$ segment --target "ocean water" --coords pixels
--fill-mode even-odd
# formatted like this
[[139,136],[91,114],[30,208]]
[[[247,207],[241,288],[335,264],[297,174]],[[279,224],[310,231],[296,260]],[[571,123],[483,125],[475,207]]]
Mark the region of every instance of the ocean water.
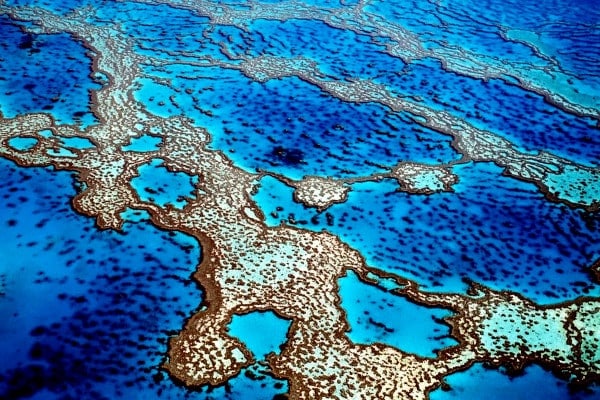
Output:
[[421,162],[446,162],[459,158],[449,145],[451,139],[433,131],[410,124],[405,115],[389,114],[387,109],[377,104],[352,104],[322,95],[320,90],[297,78],[288,78],[260,83],[252,81],[238,71],[208,67],[200,69],[176,66],[160,70],[150,69],[148,74],[162,78],[168,78],[172,84],[168,86],[149,78],[140,79],[140,88],[134,95],[154,114],[164,117],[183,115],[192,118],[197,125],[207,127],[213,139],[211,146],[224,152],[239,166],[253,173],[258,169],[276,172],[295,179],[308,175],[339,176],[360,176],[382,171],[381,167],[371,164],[393,165],[400,159],[415,159]]
[[97,90],[102,86],[90,78],[91,64],[83,45],[75,41],[67,34],[39,35],[26,34],[5,15],[0,14],[0,30],[2,37],[0,44],[2,55],[0,61],[0,111],[4,117],[11,118],[21,113],[40,112],[50,112],[58,123],[74,124],[84,127],[98,121],[89,111],[89,96],[92,90]]
[[194,184],[198,182],[198,178],[190,176],[182,172],[173,172],[168,170],[162,163],[162,159],[154,159],[149,163],[141,165],[138,169],[138,175],[131,180],[131,185],[136,191],[143,201],[149,201],[163,207],[168,204],[180,208],[184,207],[187,202],[186,198],[192,197],[194,190]]
[[[4,205],[0,220],[2,230],[0,274],[2,284],[0,302],[0,338],[0,399],[88,399],[147,398],[232,399],[251,398],[257,391],[270,398],[285,391],[286,382],[275,380],[260,370],[242,374],[225,386],[189,391],[174,383],[159,366],[164,362],[168,336],[175,335],[185,320],[202,304],[202,291],[190,278],[200,258],[200,249],[195,239],[180,233],[159,231],[143,219],[125,224],[123,233],[96,230],[92,219],[76,214],[70,207],[69,198],[74,192],[72,174],[39,168],[19,169],[11,162],[1,159],[2,179],[0,194]],[[285,339],[285,328],[275,323],[271,325],[284,330],[279,340]]]
[[[327,230],[360,252],[368,265],[416,281],[424,291],[466,294],[468,279],[494,289],[514,291],[540,304],[554,304],[588,296],[600,297],[599,283],[591,279],[590,266],[600,258],[600,211],[549,201],[532,182],[510,178],[493,162],[470,162],[455,150],[452,137],[415,123],[412,113],[393,110],[377,102],[346,102],[312,83],[308,76],[327,82],[377,83],[393,95],[438,112],[444,112],[511,142],[516,150],[532,157],[543,151],[564,158],[564,171],[574,171],[573,162],[600,169],[600,9],[595,1],[556,0],[414,1],[379,0],[213,1],[182,2],[173,0],[99,1],[6,0],[0,3],[0,114],[6,120],[30,113],[48,113],[56,123],[83,129],[103,123],[93,112],[92,95],[110,82],[104,71],[93,71],[91,50],[70,32],[44,34],[35,23],[10,18],[11,7],[37,6],[68,19],[77,8],[87,23],[97,26],[113,25],[144,59],[123,107],[134,105],[159,118],[186,117],[211,135],[210,149],[221,151],[234,165],[249,173],[264,171],[295,181],[309,175],[348,180],[349,199],[320,212],[294,201],[292,188],[270,175],[261,177],[251,199],[264,214],[268,228],[287,224],[316,232]],[[199,242],[182,232],[161,230],[152,225],[148,213],[129,209],[121,214],[126,221],[121,232],[98,230],[93,219],[75,212],[69,202],[80,188],[74,174],[49,167],[23,168],[5,158],[2,150],[0,162],[0,399],[283,399],[290,383],[273,377],[264,361],[267,354],[280,352],[292,323],[264,309],[232,317],[228,332],[245,343],[258,361],[219,387],[184,388],[159,367],[166,360],[167,342],[203,304],[203,291],[191,277],[203,256]],[[422,357],[434,358],[440,349],[459,345],[442,319],[452,314],[447,310],[420,306],[381,288],[364,283],[351,271],[338,280],[340,302],[350,327],[345,336],[359,344],[383,343]],[[432,391],[430,400],[473,399],[599,399],[598,383],[578,391],[534,363],[517,376],[478,363],[444,378],[449,387]],[[161,207],[184,208],[201,177],[166,170],[159,156],[153,157],[130,182],[142,201]],[[447,166],[459,178],[452,191],[425,195],[402,192],[395,180],[369,178],[405,161]],[[25,154],[46,137],[59,140],[49,154],[75,160],[79,150],[95,149],[92,141],[81,137],[58,137],[46,129],[37,138],[19,137],[0,142],[0,151],[7,147]],[[243,62],[258,57],[295,60],[298,71],[257,81],[240,70]],[[146,130],[120,149],[141,154],[160,150],[163,142],[158,132]],[[597,188],[590,188],[585,201],[599,201]],[[407,34],[396,48],[390,32]],[[551,180],[565,187],[571,184],[568,175]]]
[[122,149],[123,151],[146,152],[156,151],[160,149],[158,146],[161,142],[161,138],[153,136],[148,135],[144,135],[137,138],[133,138],[127,146],[123,146]]
[[272,312],[263,312],[258,311],[247,314],[241,315],[234,315],[228,327],[230,335],[238,338],[247,344],[248,348],[258,360],[264,360],[265,356],[272,352],[276,353],[279,352],[279,347],[286,341],[286,334],[289,328],[290,321],[281,318]]
[[346,202],[334,205],[322,213],[294,202],[292,189],[272,177],[263,178],[255,198],[258,204],[263,204],[267,225],[276,226],[285,222],[316,231],[325,229],[338,235],[362,253],[370,265],[414,279],[428,290],[464,293],[466,289],[463,277],[499,290],[515,290],[542,304],[571,300],[583,295],[599,295],[599,287],[590,282],[587,269],[600,251],[600,243],[597,239],[600,220],[598,215],[547,202],[531,185],[501,176],[501,169],[491,164],[468,164],[454,168],[460,179],[453,192],[428,195],[414,195],[398,191],[397,183],[391,180],[354,184]]
[[[329,76],[344,79],[358,78],[379,81],[383,81],[403,70],[406,64],[399,59],[385,54],[385,46],[372,43],[368,35],[359,35],[352,31],[333,28],[323,22],[306,20],[291,20],[282,22],[270,20],[257,20],[250,25],[251,31],[256,34],[249,42],[250,51],[258,55],[262,54],[288,58],[303,57],[316,62],[320,71]],[[353,47],[347,44],[353,42]]]
[[[399,3],[380,0],[367,4],[366,11],[382,16],[387,20],[416,33],[424,40],[424,46],[448,61],[471,69],[475,76],[486,76],[485,65],[499,60],[512,62],[509,74],[544,85],[553,84],[548,89],[555,91],[561,96],[577,99],[581,104],[597,109],[600,101],[597,95],[600,79],[597,59],[600,51],[597,25],[600,15],[595,1],[556,0],[540,6],[539,2],[514,0],[504,1],[488,0],[481,2],[466,0],[439,3],[416,1]],[[546,64],[554,72],[547,75],[542,69]]]
[[383,343],[422,357],[435,357],[436,351],[446,347],[450,347],[457,343],[449,335],[450,328],[441,322],[443,318],[451,315],[450,311],[419,306],[401,297],[395,296],[378,288],[362,283],[354,273],[350,272],[339,281],[340,288],[341,304],[346,313],[350,328],[348,336],[353,342],[362,344]]
[[524,152],[534,152],[542,150],[585,164],[597,166],[600,159],[600,144],[597,132],[596,121],[590,118],[579,118],[547,103],[543,96],[533,93],[526,93],[520,88],[497,79],[482,80],[472,79],[444,70],[439,60],[427,58],[413,63],[387,84],[402,93],[418,96],[423,103],[436,110],[450,110],[455,115],[469,122],[477,128],[497,133],[506,138]]
[[596,399],[600,394],[600,388],[595,385],[584,390],[575,390],[569,387],[562,381],[556,379],[547,371],[536,365],[532,365],[525,368],[522,374],[517,376],[510,376],[497,369],[487,368],[481,364],[476,364],[465,371],[456,373],[447,378],[446,382],[449,386],[449,390],[438,389],[430,394],[430,400],[448,400],[452,399],[471,400],[484,398],[498,400],[510,399],[521,400],[559,400],[566,399],[581,400]]

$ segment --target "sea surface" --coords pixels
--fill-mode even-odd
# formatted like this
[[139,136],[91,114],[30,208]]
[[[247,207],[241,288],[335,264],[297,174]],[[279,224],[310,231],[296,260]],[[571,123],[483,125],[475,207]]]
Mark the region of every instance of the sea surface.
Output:
[[[591,266],[600,259],[600,211],[551,199],[532,179],[515,179],[498,163],[464,158],[451,136],[415,121],[414,114],[374,101],[347,101],[326,91],[304,72],[258,80],[242,70],[243,59],[261,57],[310,60],[320,81],[376,83],[390,93],[438,113],[447,113],[509,142],[516,151],[533,158],[543,152],[558,156],[565,164],[600,169],[600,6],[597,1],[469,0],[443,1],[198,1],[212,10],[219,5],[242,12],[258,5],[288,3],[291,10],[309,9],[285,19],[267,15],[226,24],[167,1],[63,1],[5,0],[0,11],[0,114],[5,120],[31,113],[49,113],[57,123],[85,129],[100,123],[91,96],[109,82],[107,76],[93,71],[90,50],[80,38],[70,34],[36,31],[35,24],[9,17],[11,7],[36,6],[67,18],[74,9],[89,14],[87,21],[98,26],[116,24],[124,37],[136,38],[134,51],[155,61],[142,64],[128,101],[137,102],[144,111],[162,118],[184,116],[210,134],[209,148],[220,151],[242,170],[258,175],[251,197],[269,227],[288,225],[316,232],[327,230],[360,252],[368,265],[415,281],[423,291],[466,294],[470,280],[499,291],[514,291],[541,305],[562,303],[586,296],[600,297],[600,284],[592,279]],[[228,332],[246,343],[258,362],[224,384],[190,389],[171,379],[161,366],[166,360],[167,342],[203,304],[204,291],[191,277],[203,256],[199,242],[185,233],[158,229],[145,212],[126,210],[121,231],[99,229],[92,218],[77,212],[70,201],[81,190],[76,172],[57,171],[54,167],[23,167],[3,156],[0,160],[0,399],[283,399],[289,382],[273,377],[263,360],[283,345],[291,322],[267,310],[232,317]],[[439,350],[457,344],[443,318],[452,315],[447,309],[425,307],[365,283],[351,272],[338,280],[340,302],[349,324],[348,338],[359,344],[383,343],[422,357],[434,358]],[[470,399],[589,400],[600,398],[598,382],[577,389],[535,363],[513,377],[504,370],[479,363],[445,378],[448,387],[431,392],[430,400]],[[130,184],[143,202],[182,209],[201,178],[167,170],[158,156],[140,167]],[[459,178],[450,191],[422,194],[401,190],[397,180],[382,176],[401,161],[448,167]],[[309,175],[343,180],[350,190],[346,200],[320,211],[295,200],[291,184]],[[420,39],[421,49],[414,53],[393,50],[389,30],[409,33]],[[121,149],[140,153],[160,151],[161,137],[147,132]],[[56,151],[67,158],[94,146],[88,139],[64,137]],[[322,16],[343,9],[368,16],[361,28]],[[4,144],[24,153],[37,145],[35,138],[17,138]],[[174,56],[188,62],[168,63]]]

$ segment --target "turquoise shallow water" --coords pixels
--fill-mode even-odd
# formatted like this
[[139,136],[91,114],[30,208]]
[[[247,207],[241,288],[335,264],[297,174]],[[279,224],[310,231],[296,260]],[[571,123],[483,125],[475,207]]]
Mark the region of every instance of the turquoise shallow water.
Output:
[[163,165],[161,159],[154,159],[149,164],[145,164],[139,167],[138,172],[139,175],[132,179],[131,183],[133,188],[136,190],[142,200],[146,201],[150,201],[163,207],[168,204],[181,209],[186,203],[185,197],[192,197],[194,189],[194,184],[198,181],[197,177],[193,177],[181,172],[171,172]]
[[350,328],[347,336],[355,343],[367,344],[379,342],[393,346],[406,352],[416,354],[422,357],[435,357],[435,351],[456,344],[456,341],[449,337],[449,327],[441,322],[441,318],[448,317],[451,313],[446,310],[428,308],[414,304],[403,298],[395,296],[378,288],[361,283],[355,273],[350,273],[340,280],[340,295],[342,299],[342,306],[346,313]]
[[248,348],[258,360],[264,360],[265,356],[270,353],[279,353],[279,347],[286,341],[286,334],[289,327],[289,321],[280,318],[272,312],[253,312],[245,315],[234,315],[228,327],[230,335],[238,338],[247,344]]
[[[401,161],[444,163],[460,160],[450,137],[416,124],[409,114],[374,103],[353,103],[334,98],[298,75],[257,82],[237,70],[243,57],[300,57],[313,63],[323,81],[372,81],[419,105],[443,111],[510,141],[516,149],[531,155],[543,150],[591,167],[600,166],[600,134],[596,120],[555,104],[549,97],[523,87],[528,80],[577,106],[600,110],[600,36],[598,8],[594,1],[400,1],[372,1],[362,10],[370,16],[355,26],[323,21],[324,16],[357,5],[358,1],[304,1],[300,3],[325,9],[323,14],[293,14],[286,22],[273,18],[243,18],[239,25],[212,22],[208,16],[166,4],[154,5],[125,1],[115,2],[6,0],[6,6],[34,5],[64,15],[79,6],[90,5],[86,21],[99,25],[118,23],[123,35],[136,39],[133,49],[147,58],[130,94],[149,113],[161,117],[185,116],[212,135],[211,148],[222,152],[245,171],[266,170],[295,180],[310,175],[346,178],[379,173]],[[160,231],[151,225],[146,213],[126,211],[124,232],[98,231],[92,219],[74,213],[68,201],[76,192],[72,175],[48,169],[22,169],[0,158],[0,399],[126,398],[253,399],[283,398],[289,383],[272,377],[262,363],[249,368],[223,386],[188,390],[175,383],[159,367],[167,352],[167,338],[175,334],[202,303],[203,293],[190,277],[203,254],[198,242],[181,233]],[[533,184],[506,177],[494,163],[467,163],[451,169],[460,179],[451,192],[422,196],[398,191],[395,181],[354,183],[347,201],[319,212],[293,201],[291,188],[271,177],[263,177],[253,199],[265,215],[266,225],[292,224],[303,229],[329,231],[361,252],[369,265],[415,280],[427,291],[466,293],[465,277],[497,290],[513,290],[543,305],[571,300],[583,295],[600,296],[600,287],[590,279],[589,266],[600,257],[600,214],[548,201]],[[7,119],[26,113],[50,113],[58,124],[73,124],[83,128],[101,122],[91,113],[90,95],[108,82],[104,74],[92,75],[89,50],[71,34],[32,34],[21,29],[29,25],[0,14],[0,112]],[[441,320],[449,311],[425,308],[364,283],[351,273],[339,280],[339,295],[350,326],[347,337],[359,344],[381,342],[424,357],[435,357],[437,349],[457,344]],[[478,365],[446,377],[451,391],[435,390],[430,399],[597,399],[600,395],[596,385],[587,392],[572,392],[565,382],[533,364],[519,378]],[[130,182],[142,200],[161,206],[184,207],[200,178],[166,170],[158,157],[138,169],[140,175]],[[291,322],[266,311],[234,316],[228,331],[246,343],[258,360],[280,349]],[[426,55],[414,59],[391,56],[390,38],[371,24],[406,29],[419,37]],[[144,133],[121,150],[142,153],[161,149],[161,138]],[[73,150],[91,149],[94,144],[82,138],[63,138],[55,154],[74,158]],[[205,1],[208,8],[219,4],[241,12],[251,9],[248,1]],[[31,138],[14,138],[6,144],[19,151],[28,151],[38,142]],[[510,75],[487,79],[488,66],[507,65]],[[255,2],[277,6],[278,0]],[[451,70],[462,65],[462,73]]]

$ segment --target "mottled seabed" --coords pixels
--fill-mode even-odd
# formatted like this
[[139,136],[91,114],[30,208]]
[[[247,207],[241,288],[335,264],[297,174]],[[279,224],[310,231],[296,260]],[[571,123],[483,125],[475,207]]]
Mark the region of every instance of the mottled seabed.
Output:
[[62,399],[169,398],[212,399],[598,399],[600,392],[600,14],[594,2],[562,0],[546,4],[532,1],[207,1],[197,0],[65,1],[0,1],[0,398]]

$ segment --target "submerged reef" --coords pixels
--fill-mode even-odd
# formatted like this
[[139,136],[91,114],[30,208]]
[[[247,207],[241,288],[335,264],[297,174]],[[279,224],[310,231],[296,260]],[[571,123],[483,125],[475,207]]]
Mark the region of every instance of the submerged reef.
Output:
[[[163,231],[192,236],[202,252],[190,278],[199,285],[197,306],[177,311],[188,317],[180,331],[165,333],[169,345],[160,368],[191,391],[226,385],[240,374],[254,376],[255,370],[287,383],[288,399],[427,399],[436,388],[447,388],[446,377],[480,363],[517,374],[531,364],[540,365],[575,387],[594,391],[600,380],[600,291],[597,285],[600,256],[600,107],[598,75],[573,72],[586,65],[586,57],[563,60],[534,39],[537,26],[502,24],[481,17],[482,32],[464,34],[464,48],[457,41],[456,16],[464,16],[466,33],[477,20],[476,11],[425,1],[404,17],[381,1],[248,1],[132,0],[52,9],[36,3],[0,1],[0,12],[34,44],[36,38],[64,35],[85,48],[88,65],[80,65],[89,88],[89,116],[71,120],[48,109],[31,107],[0,115],[0,156],[26,168],[45,167],[74,173],[76,192],[70,202],[76,213],[95,219],[96,229],[126,232],[133,212]],[[436,350],[434,356],[419,355],[382,342],[353,343],[338,281],[352,272],[362,284],[422,307],[446,310],[449,314],[438,321],[453,344]],[[462,226],[451,199],[459,194],[477,214],[485,215],[484,197],[505,201],[509,208],[551,208],[547,215],[563,215],[549,222],[566,235],[557,239],[526,224],[516,228],[513,220],[500,220],[507,232],[491,230],[490,225]],[[253,353],[244,341],[230,332],[232,318],[266,310],[289,322],[284,344],[264,357]],[[521,97],[523,112],[568,132],[562,144],[546,138],[546,130],[469,106],[487,101],[494,113],[492,94]],[[288,202],[312,217],[270,222],[266,206],[256,199],[265,178],[289,188]],[[550,288],[534,299],[515,290],[496,289],[481,282],[485,274],[475,265],[500,271],[506,277],[518,280],[533,275]],[[417,224],[432,225],[446,218],[457,222],[442,233],[444,241],[420,249],[412,235]],[[451,85],[419,91],[401,79],[415,73],[424,81],[437,75],[463,79],[474,92]],[[507,201],[493,180],[482,181],[478,190],[464,168],[484,166],[514,187]],[[440,204],[423,222],[390,211],[394,204],[409,209],[409,198],[426,206],[432,198]],[[335,228],[367,232],[369,239],[384,247],[389,262],[371,254],[349,236],[336,233]],[[380,195],[388,205],[380,210],[352,201],[362,184]],[[403,230],[394,229],[395,243],[371,233],[392,220],[404,220]],[[466,249],[475,245],[454,240],[459,230],[473,230],[482,243],[475,256]],[[514,265],[525,246],[536,246],[535,266]],[[565,265],[585,277],[562,289]],[[506,239],[517,230],[525,230],[530,243],[513,243]],[[0,303],[12,285],[0,269]],[[453,291],[437,291],[431,277],[454,284]],[[498,41],[512,50],[497,56],[488,54]],[[429,267],[427,273],[408,265],[419,256]],[[437,271],[433,259],[452,253],[450,261]],[[60,108],[62,114],[80,113],[80,103]],[[0,396],[10,392],[10,380],[0,380]],[[394,330],[370,318],[369,322],[390,333]],[[490,262],[492,252],[502,259],[502,266]],[[400,312],[388,317],[410,324]],[[444,94],[456,90],[456,99],[446,99]]]

